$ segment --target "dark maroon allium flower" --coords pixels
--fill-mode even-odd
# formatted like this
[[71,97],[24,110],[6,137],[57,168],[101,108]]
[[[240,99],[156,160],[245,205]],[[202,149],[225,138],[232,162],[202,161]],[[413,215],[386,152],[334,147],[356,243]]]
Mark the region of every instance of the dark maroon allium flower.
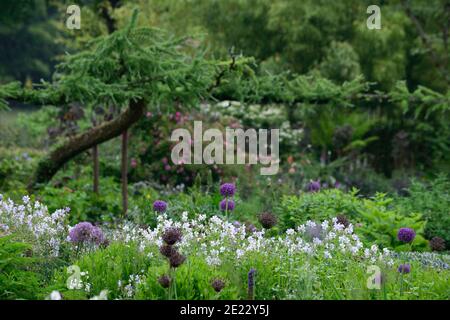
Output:
[[167,275],[163,275],[158,278],[158,280],[159,284],[164,288],[168,288],[170,286],[171,282],[171,278]]
[[347,217],[343,214],[341,214],[336,217],[337,219],[337,223],[342,224],[346,229],[349,226],[350,222]]
[[186,257],[178,252],[179,251],[174,251],[170,257],[169,256],[169,261],[170,265],[172,268],[176,268],[183,264],[186,259]]
[[398,271],[399,273],[406,274],[410,273],[411,269],[411,268],[410,264],[401,264],[400,266],[399,264]]
[[233,211],[235,207],[235,204],[233,200],[225,199],[223,199],[220,203],[220,209],[223,211],[227,211],[225,210],[232,211]]
[[234,195],[235,193],[235,189],[236,189],[234,184],[230,183],[225,183],[221,185],[220,190],[221,195],[225,197],[230,197]]
[[160,200],[156,200],[153,204],[153,208],[156,212],[160,213],[164,213],[166,211],[167,207],[167,203],[164,201]]
[[249,272],[248,273],[248,299],[250,300],[254,300],[254,290],[255,282],[256,270],[252,268],[251,268]]
[[87,242],[91,241],[91,236],[93,228],[94,228],[92,224],[88,222],[82,222],[77,224],[70,230],[69,234],[69,238],[71,242],[76,243],[80,243]]
[[316,181],[311,181],[308,185],[308,191],[311,192],[316,192],[320,191],[321,187],[320,181],[318,180]]
[[269,229],[273,227],[277,224],[277,217],[272,213],[268,212],[264,212],[259,215],[258,219],[261,224],[265,229]]
[[397,236],[399,241],[406,243],[410,243],[414,240],[415,236],[416,235],[414,230],[410,228],[400,228]]
[[223,280],[219,279],[214,279],[211,284],[215,291],[218,292],[222,291],[222,290],[225,286],[225,282]]
[[167,244],[163,244],[159,249],[160,253],[164,256],[168,258],[176,251],[173,247],[173,246]]
[[430,248],[434,251],[441,251],[445,250],[445,241],[443,238],[437,237],[433,237],[429,242]]
[[182,237],[182,234],[180,229],[179,228],[171,227],[169,228],[167,228],[162,235],[162,239],[165,243],[169,245],[173,245],[178,242],[181,241]]

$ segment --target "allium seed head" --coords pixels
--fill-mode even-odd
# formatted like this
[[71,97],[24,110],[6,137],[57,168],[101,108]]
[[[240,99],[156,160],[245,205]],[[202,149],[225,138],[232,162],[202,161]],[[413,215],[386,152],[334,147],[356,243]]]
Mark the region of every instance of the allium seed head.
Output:
[[269,229],[273,227],[277,224],[277,217],[273,214],[268,212],[264,212],[259,215],[258,219],[261,224],[265,229]]
[[158,278],[158,280],[159,284],[164,288],[168,288],[170,286],[171,282],[171,278],[167,275],[163,275]]
[[162,240],[167,244],[169,245],[173,245],[178,242],[181,241],[182,237],[182,233],[180,229],[178,228],[172,227],[165,230],[162,236]]
[[215,291],[218,292],[222,291],[222,290],[225,286],[225,282],[223,280],[219,279],[214,279],[211,284]]
[[437,237],[433,237],[429,242],[430,248],[434,251],[441,251],[445,250],[445,241],[443,238]]
[[337,223],[342,224],[346,229],[349,226],[350,222],[348,218],[343,214],[341,214],[336,217],[337,219]]
[[183,264],[186,259],[186,257],[178,252],[179,251],[174,251],[170,257],[169,256],[169,261],[170,265],[172,268],[176,268]]
[[168,258],[176,251],[173,247],[173,246],[167,244],[163,244],[159,249],[160,253],[164,256]]

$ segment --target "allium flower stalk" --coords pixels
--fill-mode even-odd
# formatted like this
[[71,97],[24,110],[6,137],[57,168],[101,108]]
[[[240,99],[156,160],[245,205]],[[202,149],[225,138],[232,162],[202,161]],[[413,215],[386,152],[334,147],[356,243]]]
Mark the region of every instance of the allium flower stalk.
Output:
[[254,300],[255,281],[256,271],[255,269],[251,268],[249,272],[248,273],[248,299],[250,300]]
[[413,229],[409,228],[400,228],[397,235],[399,241],[406,243],[411,243],[414,239],[416,235],[415,231]]

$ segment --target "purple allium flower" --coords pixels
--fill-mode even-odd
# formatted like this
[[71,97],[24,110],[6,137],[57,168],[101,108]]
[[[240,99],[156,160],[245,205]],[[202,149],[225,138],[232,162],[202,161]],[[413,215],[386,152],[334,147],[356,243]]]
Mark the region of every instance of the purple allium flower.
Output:
[[77,224],[70,230],[69,234],[69,238],[71,242],[75,243],[79,243],[91,241],[92,231],[94,227],[91,223],[87,222],[82,222]]
[[256,270],[253,268],[252,267],[248,273],[248,299],[250,300],[254,300],[254,292],[255,280]]
[[277,224],[277,217],[273,214],[268,212],[264,212],[259,215],[258,219],[261,224],[265,229],[269,229],[273,227]]
[[227,211],[225,210],[232,211],[233,211],[235,207],[235,204],[233,200],[227,199],[223,199],[220,203],[220,209],[223,211]]
[[166,211],[167,207],[167,203],[164,201],[160,200],[156,200],[153,204],[153,208],[156,212],[163,213]]
[[95,226],[94,225],[91,231],[91,242],[92,240],[95,244],[100,245],[104,242],[105,238],[103,233],[101,229],[99,227]]
[[434,251],[441,251],[445,250],[445,241],[443,238],[437,237],[433,237],[429,242],[430,248]]
[[167,228],[162,235],[162,239],[165,243],[169,245],[173,245],[178,242],[181,241],[182,237],[182,234],[180,229],[179,228],[171,227],[169,228]]
[[171,282],[171,278],[167,275],[163,275],[158,278],[158,280],[159,284],[164,288],[168,288],[170,286]]
[[406,274],[410,273],[411,269],[411,268],[410,264],[401,264],[400,266],[399,264],[398,271],[399,273]]
[[320,181],[318,180],[316,181],[312,181],[309,183],[307,188],[309,192],[316,192],[320,191],[321,187]]
[[169,259],[170,267],[175,268],[179,267],[182,263],[183,264],[186,259],[186,257],[178,252],[179,251],[174,251],[170,257]]
[[225,183],[221,185],[220,190],[221,195],[226,197],[230,197],[234,195],[235,193],[235,189],[236,189],[234,184],[230,183]]
[[211,284],[214,290],[218,293],[225,287],[225,282],[223,280],[219,279],[214,279]]
[[168,258],[176,251],[173,247],[173,246],[167,244],[163,244],[159,249],[160,253],[164,256]]
[[400,228],[397,235],[399,241],[406,243],[411,243],[414,239],[416,235],[415,231],[413,229],[409,228]]

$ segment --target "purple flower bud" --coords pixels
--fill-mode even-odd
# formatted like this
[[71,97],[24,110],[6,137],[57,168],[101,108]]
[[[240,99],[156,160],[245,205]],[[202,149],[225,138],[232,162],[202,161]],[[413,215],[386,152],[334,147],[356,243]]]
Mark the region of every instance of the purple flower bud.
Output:
[[411,268],[410,264],[401,264],[398,268],[398,272],[403,274],[407,274],[410,273],[411,269]]
[[156,212],[163,213],[166,211],[167,207],[167,203],[161,200],[156,200],[153,204],[153,208]]
[[223,211],[227,211],[225,210],[232,211],[233,211],[235,207],[235,204],[233,200],[225,199],[223,199],[220,203],[220,209]]
[[309,192],[316,192],[320,191],[321,187],[320,181],[318,180],[316,181],[312,181],[308,184],[308,188],[307,188]]
[[223,280],[219,279],[214,279],[211,284],[213,288],[217,293],[221,291],[222,291],[225,286],[225,282]]
[[221,195],[225,197],[230,197],[234,195],[235,193],[235,185],[231,183],[225,183],[221,185],[220,190]]
[[400,228],[397,236],[399,241],[406,243],[411,243],[414,239],[416,235],[415,231],[413,229],[409,228]]
[[167,244],[171,246],[180,241],[181,241],[182,237],[182,233],[180,229],[179,228],[171,227],[169,228],[167,228],[162,235],[162,240]]

